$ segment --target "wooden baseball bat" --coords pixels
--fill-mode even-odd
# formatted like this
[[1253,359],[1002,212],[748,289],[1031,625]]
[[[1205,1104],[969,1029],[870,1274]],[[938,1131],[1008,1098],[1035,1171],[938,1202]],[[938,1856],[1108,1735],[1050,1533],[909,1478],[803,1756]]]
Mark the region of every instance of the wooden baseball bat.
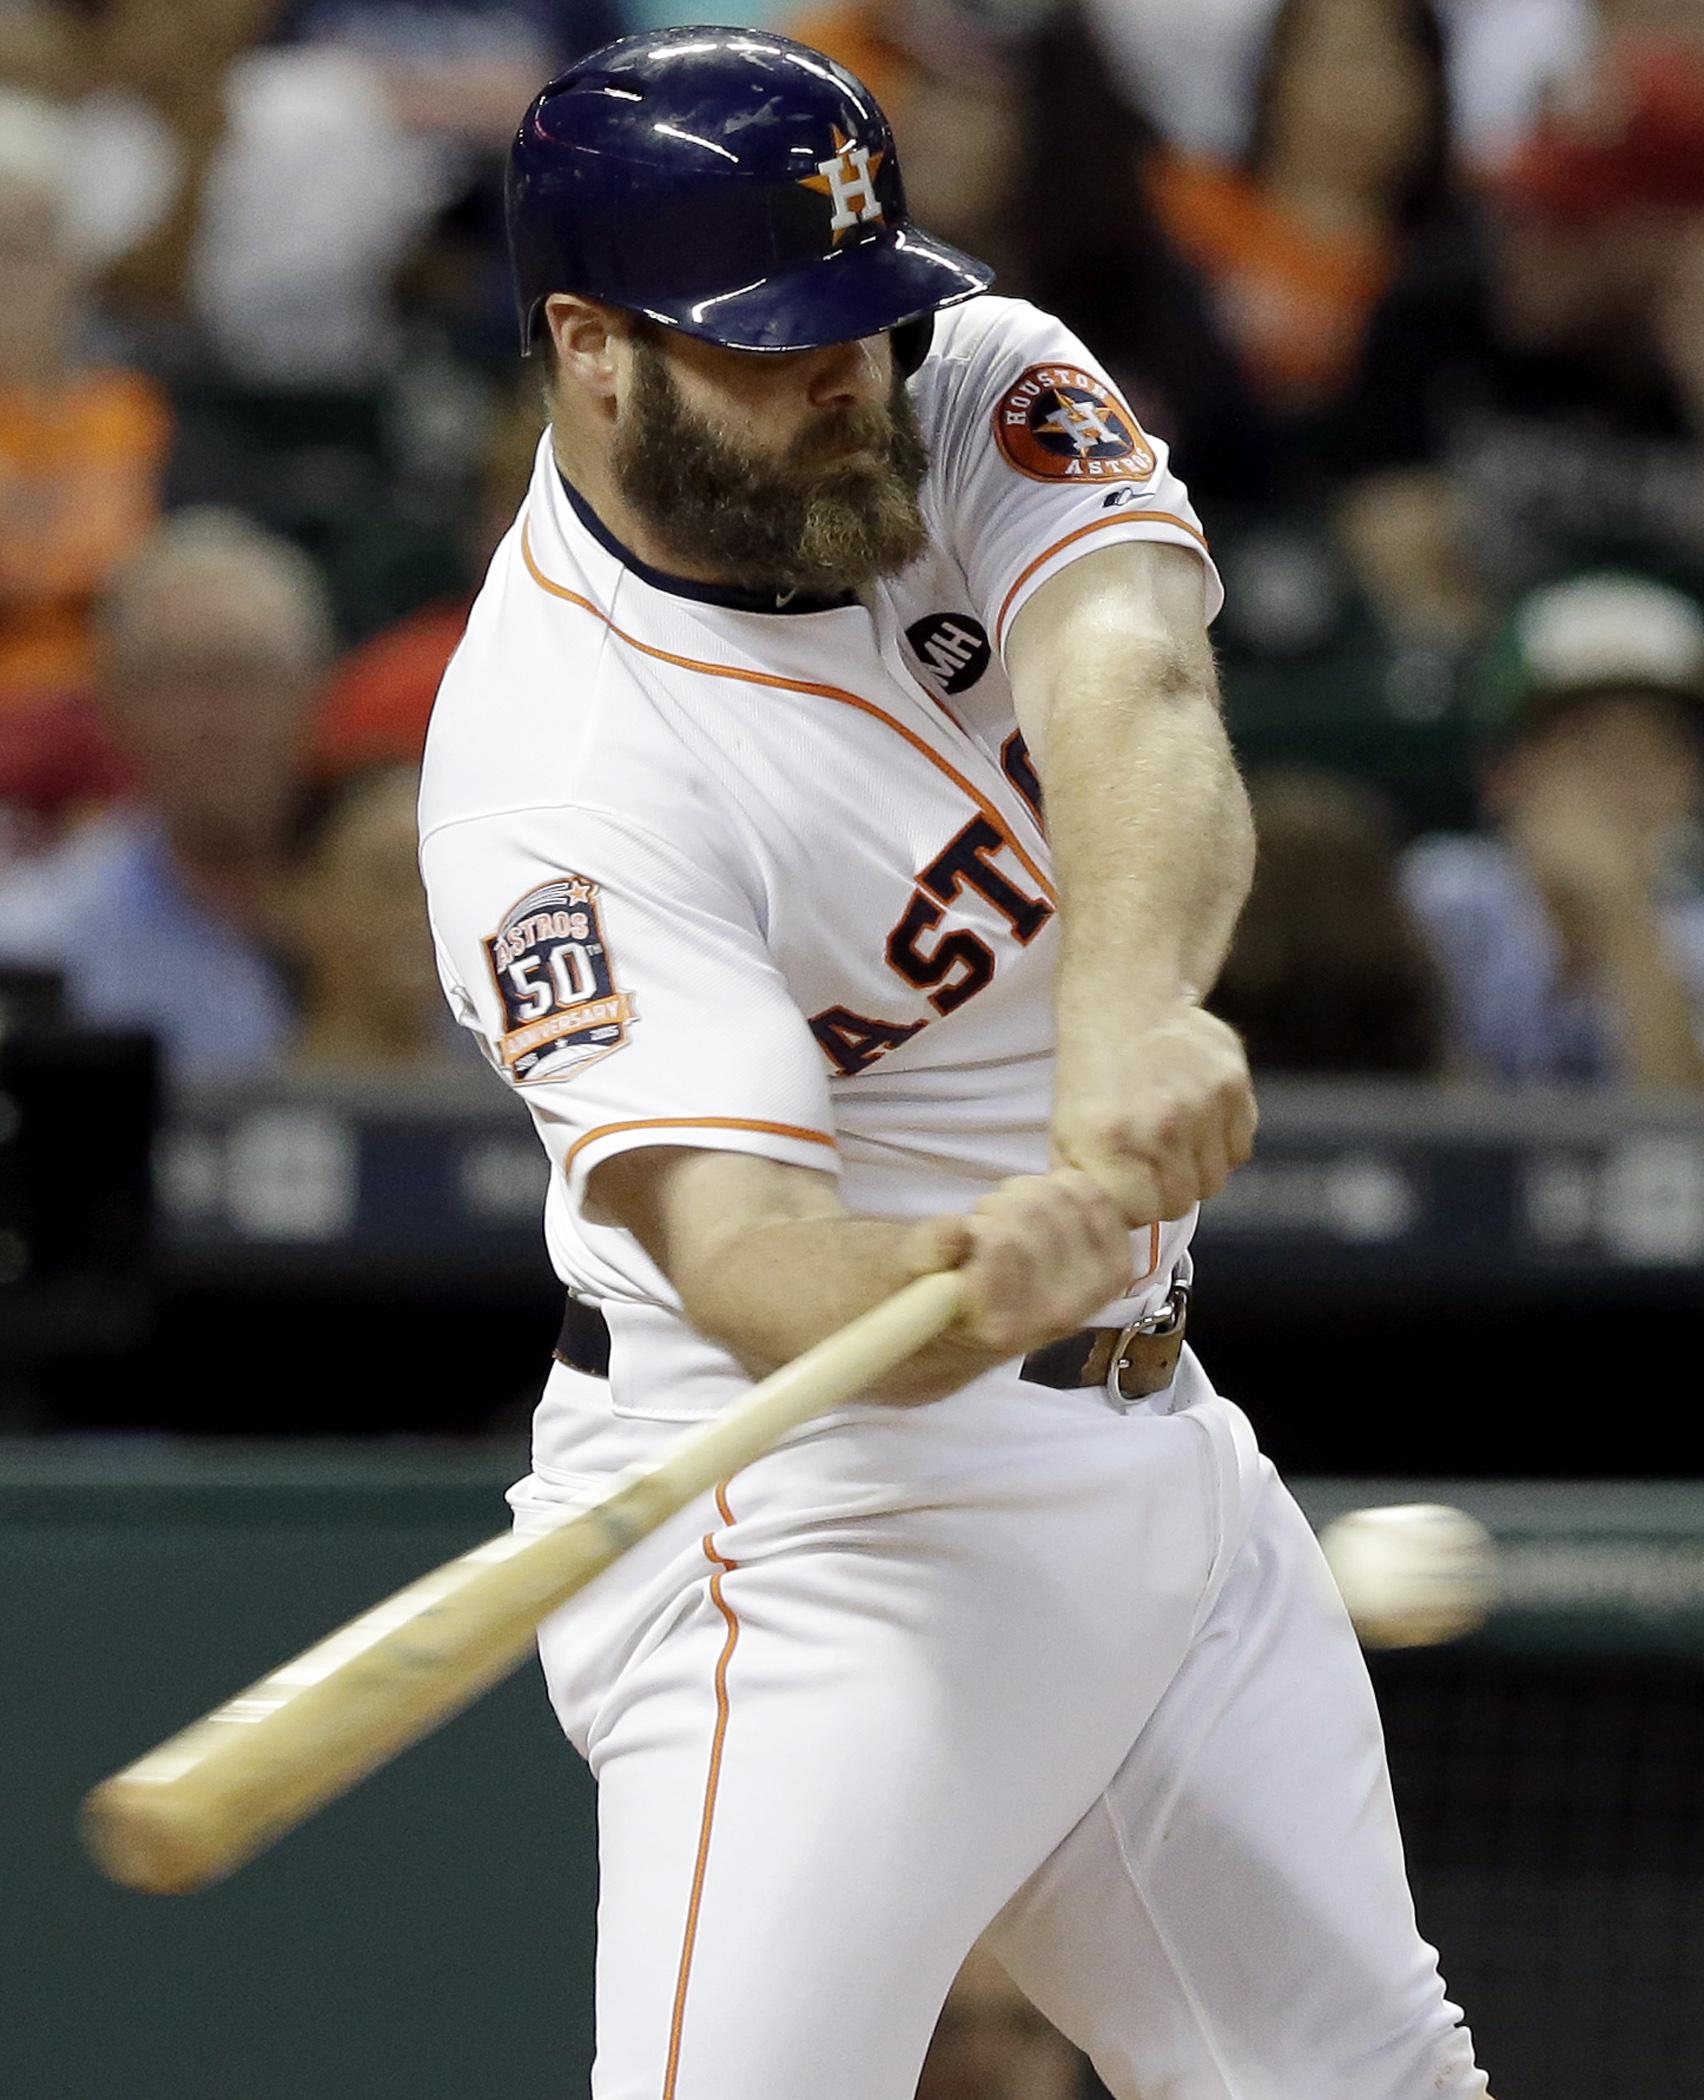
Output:
[[959,1306],[961,1279],[949,1271],[920,1278],[785,1365],[651,1466],[627,1468],[603,1489],[569,1504],[544,1532],[504,1532],[385,1599],[94,1789],[83,1804],[83,1835],[98,1866],[119,1883],[151,1893],[187,1893],[219,1880],[469,1703],[523,1661],[541,1621],[669,1517],[767,1451],[784,1435],[854,1397],[946,1328]]

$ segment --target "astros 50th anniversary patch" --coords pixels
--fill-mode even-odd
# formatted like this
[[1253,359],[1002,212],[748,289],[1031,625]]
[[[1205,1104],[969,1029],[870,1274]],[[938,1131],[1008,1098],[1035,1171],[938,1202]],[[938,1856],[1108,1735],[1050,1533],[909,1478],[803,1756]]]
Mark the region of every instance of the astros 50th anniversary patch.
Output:
[[499,1046],[505,1068],[516,1082],[562,1078],[622,1046],[635,1016],[631,996],[615,987],[595,882],[576,874],[566,874],[528,893],[507,912],[497,933],[485,941],[488,960],[503,1005],[505,1028]]

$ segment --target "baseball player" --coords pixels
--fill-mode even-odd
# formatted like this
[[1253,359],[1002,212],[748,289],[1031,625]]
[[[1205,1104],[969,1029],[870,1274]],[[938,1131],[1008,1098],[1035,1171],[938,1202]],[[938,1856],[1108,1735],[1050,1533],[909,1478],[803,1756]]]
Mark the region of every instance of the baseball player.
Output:
[[517,1521],[666,1448],[686,1427],[920,1272],[962,1269],[963,1317],[882,1389],[798,1435],[642,1545],[542,1632],[553,1705],[600,1782],[597,2100],[910,2100],[941,2000],[980,1934],[1122,2100],[1461,2100],[1486,2088],[1410,1907],[1374,1708],[1353,1637],[1303,1519],[1182,1341],[1194,1211],[1249,1151],[1255,1115],[1238,1042],[1201,1009],[1249,878],[1250,825],[1217,710],[1206,629],[1221,592],[1183,486],[1082,343],[909,221],[891,131],[864,87],[822,55],[776,36],[711,27],[636,36],[597,52],[535,100],[513,145],[508,202],[523,350],[544,367],[551,418],[522,514],[498,551],[436,705],[422,787],[423,868],[447,996],[531,1111],[552,1163],[546,1237],[570,1298]]

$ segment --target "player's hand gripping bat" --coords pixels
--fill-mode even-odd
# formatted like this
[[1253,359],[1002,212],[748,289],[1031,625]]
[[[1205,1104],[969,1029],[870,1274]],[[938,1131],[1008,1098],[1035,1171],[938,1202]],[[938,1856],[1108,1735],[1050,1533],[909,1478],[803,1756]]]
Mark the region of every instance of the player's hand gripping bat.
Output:
[[784,1435],[859,1394],[945,1329],[959,1308],[963,1279],[950,1272],[923,1276],[790,1362],[650,1467],[628,1468],[597,1493],[568,1504],[547,1531],[502,1534],[395,1593],[99,1786],[84,1803],[84,1835],[95,1860],[112,1879],[151,1893],[187,1893],[223,1877],[476,1698],[523,1661],[544,1618],[673,1514],[771,1448]]

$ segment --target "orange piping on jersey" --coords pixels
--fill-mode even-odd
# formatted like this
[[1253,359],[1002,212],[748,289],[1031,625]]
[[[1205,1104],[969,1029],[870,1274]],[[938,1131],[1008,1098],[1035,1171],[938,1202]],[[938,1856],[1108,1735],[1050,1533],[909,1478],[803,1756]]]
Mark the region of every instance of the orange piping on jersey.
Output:
[[538,566],[531,548],[529,520],[522,520],[521,549],[525,566],[536,584],[551,595],[594,615],[619,641],[652,658],[698,674],[833,700],[850,706],[884,723],[955,783],[990,822],[1052,904],[1058,905],[1057,891],[1011,831],[996,806],[927,742],[878,706],[846,690],[826,684],[794,680],[761,671],[713,664],[667,651],[643,641],[619,628],[608,615],[585,597],[549,579]]
[[1155,1274],[1159,1265],[1161,1248],[1162,1226],[1157,1220],[1149,1226],[1149,1254],[1146,1268],[1137,1276],[1132,1279],[1131,1289],[1145,1282]]
[[[729,1719],[728,1668],[739,1639],[740,1620],[722,1592],[724,1575],[739,1566],[716,1549],[713,1530],[702,1539],[702,1550],[715,1569],[710,1581],[710,1595],[725,1624],[726,1634],[715,1672],[716,1715],[704,1796],[700,1833],[680,1956],[661,2100],[675,2100],[685,2014]],[[717,1510],[724,1524],[734,1523],[723,1485],[716,1489]]]
[[1063,549],[1093,532],[1123,525],[1155,523],[1176,527],[1198,540],[1205,551],[1209,547],[1205,536],[1195,525],[1176,515],[1154,511],[1125,510],[1081,526],[1054,543],[1025,567],[1007,593],[996,621],[995,646],[997,650],[1002,646],[1005,625],[1014,600],[1031,576]]
[[701,1117],[697,1118],[651,1118],[620,1121],[596,1127],[576,1140],[563,1159],[564,1172],[570,1170],[575,1158],[582,1149],[605,1136],[641,1129],[713,1129],[754,1131],[816,1143],[834,1150],[836,1141],[832,1135],[805,1127],[760,1120],[729,1117]]

